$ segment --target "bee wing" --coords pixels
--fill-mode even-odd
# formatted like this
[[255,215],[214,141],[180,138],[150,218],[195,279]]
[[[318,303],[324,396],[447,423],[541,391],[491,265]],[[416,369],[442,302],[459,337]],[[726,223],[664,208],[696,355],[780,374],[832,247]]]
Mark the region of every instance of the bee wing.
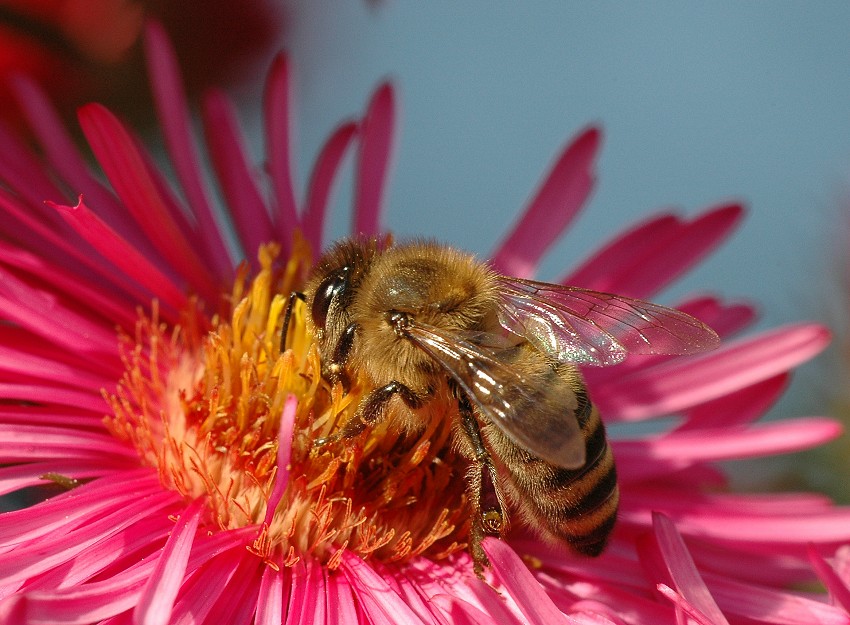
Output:
[[[549,463],[566,468],[579,468],[585,463],[585,444],[576,415],[568,408],[557,406],[557,402],[544,401],[549,389],[524,377],[513,368],[499,361],[496,354],[478,342],[482,335],[469,340],[429,325],[413,322],[407,328],[407,337],[419,348],[440,364],[477,408],[485,419],[495,425],[516,444]],[[518,402],[526,406],[521,415],[517,409]],[[536,407],[533,411],[526,410],[528,405]]]
[[713,330],[695,318],[683,312],[641,300],[569,286],[557,285],[500,275],[500,304],[498,314],[500,324],[510,332],[525,338],[541,351],[563,362],[599,365],[611,365],[622,361],[628,353],[651,354],[690,354],[715,348],[719,343],[719,338]]

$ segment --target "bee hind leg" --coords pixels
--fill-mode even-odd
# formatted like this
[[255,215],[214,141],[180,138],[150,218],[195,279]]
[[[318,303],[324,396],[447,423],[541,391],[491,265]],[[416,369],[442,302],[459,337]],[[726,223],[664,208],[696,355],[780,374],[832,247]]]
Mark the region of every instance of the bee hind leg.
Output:
[[474,563],[474,571],[479,578],[483,578],[483,570],[490,564],[482,546],[482,541],[487,536],[500,537],[507,528],[507,519],[503,510],[502,497],[497,487],[497,474],[489,453],[485,447],[481,435],[479,426],[468,399],[460,394],[458,400],[460,423],[471,447],[473,455],[473,464],[470,468],[467,478],[473,511],[473,516],[470,531],[469,549]]

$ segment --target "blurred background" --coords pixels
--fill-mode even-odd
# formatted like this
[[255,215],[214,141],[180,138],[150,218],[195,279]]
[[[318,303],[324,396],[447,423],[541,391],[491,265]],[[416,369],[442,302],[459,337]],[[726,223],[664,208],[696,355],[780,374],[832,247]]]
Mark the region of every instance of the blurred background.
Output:
[[[729,199],[747,204],[747,220],[725,246],[657,299],[670,305],[689,292],[709,291],[759,304],[759,329],[805,320],[823,321],[837,336],[830,351],[800,368],[790,389],[771,415],[839,414],[845,411],[847,321],[850,317],[850,259],[846,256],[850,190],[850,3],[833,1],[816,3],[568,3],[556,1],[525,3],[392,0],[287,0],[237,3],[215,1],[147,2],[145,10],[163,20],[176,40],[190,88],[224,82],[237,98],[259,159],[261,88],[268,61],[278,47],[288,48],[295,64],[299,172],[302,184],[321,142],[338,120],[360,113],[376,83],[389,77],[399,89],[402,110],[385,220],[397,236],[430,236],[486,256],[509,227],[564,144],[589,123],[605,129],[596,192],[568,234],[546,257],[539,278],[553,279],[624,228],[663,209],[675,208],[688,215]],[[121,30],[107,26],[82,41],[99,41],[110,31],[115,41],[106,52],[79,44],[78,30],[62,32],[62,45],[52,50],[56,60],[72,49],[76,70],[96,79],[94,88],[74,91],[55,85],[70,105],[85,99],[103,99],[143,125],[144,79],[137,38],[142,12],[137,3],[114,0],[1,1],[0,16],[31,35],[55,34],[60,26],[33,9],[72,4],[90,26],[90,6],[107,5],[120,16]],[[850,446],[843,440],[810,454],[739,468],[740,486],[815,487],[848,501],[843,476],[850,465]],[[335,205],[331,235],[347,233],[350,194],[344,184]]]

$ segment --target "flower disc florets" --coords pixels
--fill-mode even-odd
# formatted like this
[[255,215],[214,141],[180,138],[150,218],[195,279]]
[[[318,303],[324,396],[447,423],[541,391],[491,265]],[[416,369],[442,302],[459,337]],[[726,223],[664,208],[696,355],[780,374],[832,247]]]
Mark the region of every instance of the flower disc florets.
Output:
[[[366,389],[362,380],[355,379],[347,391],[338,384],[331,386],[322,378],[318,351],[306,333],[302,304],[293,308],[285,352],[280,351],[281,330],[290,292],[298,287],[310,254],[303,248],[285,264],[277,263],[278,246],[266,245],[260,252],[260,270],[251,281],[244,265],[234,285],[229,315],[206,322],[199,313],[188,314],[184,323],[171,329],[157,322],[156,315],[140,320],[135,337],[123,337],[126,371],[115,395],[108,398],[114,412],[107,425],[115,435],[134,444],[144,463],[157,468],[162,484],[189,499],[206,498],[209,528],[229,529],[257,525],[258,537],[249,548],[274,565],[290,566],[308,554],[335,568],[345,548],[363,557],[395,561],[422,554],[438,559],[463,547],[468,530],[468,512],[463,479],[464,466],[451,444],[451,418],[435,413],[426,430],[416,435],[390,431],[380,425],[349,441],[332,438],[356,409]],[[288,396],[297,397],[291,440],[280,435]],[[287,465],[279,466],[281,446],[291,446]],[[451,411],[453,406],[434,404],[433,411]]]

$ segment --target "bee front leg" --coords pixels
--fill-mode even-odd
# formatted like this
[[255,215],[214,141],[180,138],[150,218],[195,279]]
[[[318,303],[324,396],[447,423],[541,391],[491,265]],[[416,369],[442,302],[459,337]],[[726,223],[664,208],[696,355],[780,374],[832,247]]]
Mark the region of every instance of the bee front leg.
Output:
[[460,422],[471,446],[474,458],[467,477],[473,510],[473,518],[470,529],[470,542],[469,547],[474,563],[474,571],[478,577],[483,577],[483,569],[490,564],[482,545],[482,541],[487,535],[500,537],[507,526],[501,494],[498,489],[496,471],[489,453],[484,446],[479,426],[471,405],[465,395],[458,393],[458,402]]

